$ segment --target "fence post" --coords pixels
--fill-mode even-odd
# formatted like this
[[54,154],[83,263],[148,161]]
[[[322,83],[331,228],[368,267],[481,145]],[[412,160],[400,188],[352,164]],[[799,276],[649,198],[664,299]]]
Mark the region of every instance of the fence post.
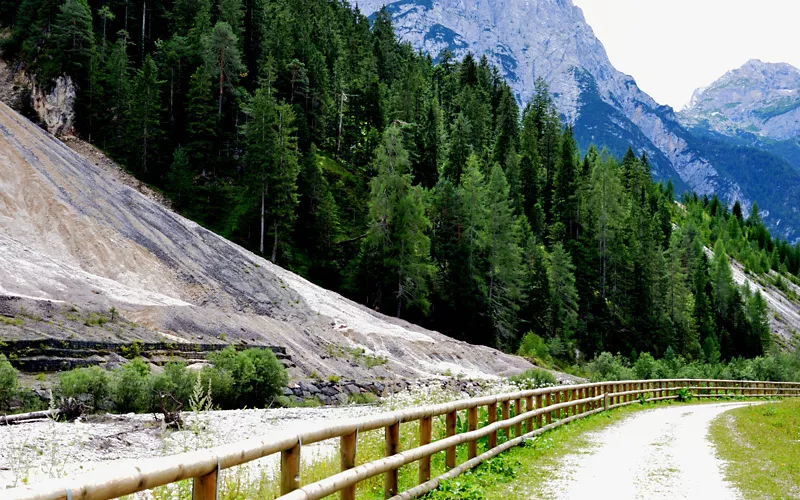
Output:
[[[536,397],[536,405],[537,409],[541,409],[544,407],[543,402],[543,395],[539,393]],[[544,414],[540,413],[536,416],[536,424],[537,428],[541,428],[543,425],[543,415]]]
[[602,387],[603,393],[603,405],[604,411],[608,411],[609,407],[609,393],[608,388],[610,387],[606,384],[605,383]]
[[[490,425],[496,422],[497,414],[497,406],[496,402],[489,404],[487,408],[488,412],[488,418],[487,425]],[[488,449],[491,450],[497,446],[497,432],[491,432],[488,436]]]
[[[526,399],[526,408],[527,412],[534,410],[534,400],[533,396],[528,396]],[[533,428],[534,420],[532,416],[526,420],[526,433],[532,432]]]
[[[520,397],[515,400],[515,417],[520,415],[524,413],[522,409],[522,401]],[[522,434],[522,423],[521,421],[515,425],[515,437],[520,437]]]
[[[446,415],[446,437],[453,437],[456,433],[457,414],[455,410]],[[456,446],[452,446],[446,449],[446,467],[449,469],[455,468],[456,464]]]
[[[571,394],[571,399],[572,401],[576,401],[579,399],[578,394],[578,390],[576,389],[572,389]],[[577,404],[573,404],[572,409],[572,416],[574,416],[578,414],[578,409],[579,405]]]
[[[385,428],[385,456],[388,457],[395,455],[399,452],[399,422],[394,424],[390,425]],[[385,472],[384,483],[384,493],[386,500],[397,494],[398,486],[398,470],[396,469]]]
[[[478,426],[478,407],[472,407],[467,410],[468,420],[468,431],[473,431],[477,430]],[[468,443],[468,459],[474,459],[477,455],[477,441],[473,440]]]
[[[429,444],[431,442],[432,434],[432,417],[424,417],[420,419],[419,436],[419,445],[422,446]],[[419,464],[418,481],[420,485],[430,480],[431,470],[431,456],[429,455],[420,459]]]
[[287,450],[281,451],[281,495],[285,495],[300,488],[300,460],[301,444],[299,441],[295,446]]
[[[355,467],[356,461],[357,439],[357,433],[353,433],[340,438],[340,459],[341,471],[345,471]],[[356,489],[356,485],[352,485],[345,488],[340,491],[340,500],[355,500]]]
[[[507,400],[502,403],[501,420],[505,421],[510,418],[510,402],[511,401]],[[511,438],[511,431],[508,427],[502,431],[507,441]]]
[[217,469],[211,473],[193,479],[193,489],[192,500],[217,500],[218,484],[218,474],[219,470]]

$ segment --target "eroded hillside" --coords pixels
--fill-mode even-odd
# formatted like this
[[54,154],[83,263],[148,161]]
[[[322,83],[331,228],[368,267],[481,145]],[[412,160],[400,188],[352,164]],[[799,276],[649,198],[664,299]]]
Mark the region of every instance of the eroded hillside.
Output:
[[[430,376],[447,372],[472,376],[508,374],[531,366],[522,359],[487,348],[469,345],[372,311],[309,282],[237,246],[173,212],[130,187],[106,169],[87,160],[4,105],[0,103],[0,294],[4,321],[0,324],[2,340],[34,340],[48,338],[124,343],[136,338],[149,342],[215,344],[230,343],[282,347],[292,359],[294,376],[316,374],[382,378]],[[112,307],[120,319],[112,321]]]

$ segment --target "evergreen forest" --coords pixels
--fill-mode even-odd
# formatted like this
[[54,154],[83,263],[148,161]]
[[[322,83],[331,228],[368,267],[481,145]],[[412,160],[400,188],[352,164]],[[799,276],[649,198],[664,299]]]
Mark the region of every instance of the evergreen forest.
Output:
[[730,259],[737,259],[752,276],[788,290],[800,273],[800,247],[770,237],[756,206],[745,214],[738,203],[731,208],[716,198],[676,192],[671,183],[653,182],[647,156],[631,150],[620,159],[609,155],[600,145],[576,144],[570,126],[560,118],[544,80],[522,106],[496,68],[472,54],[459,60],[445,50],[435,60],[398,41],[386,10],[369,19],[344,0],[0,0],[3,58],[23,66],[47,90],[68,76],[77,88],[76,134],[102,149],[135,176],[166,194],[178,212],[277,264],[384,314],[400,317],[462,340],[517,352],[521,346],[542,343],[550,356],[569,364],[590,360],[605,351],[636,359],[643,353],[709,363],[761,356],[774,348],[766,300],[760,293],[735,285]]

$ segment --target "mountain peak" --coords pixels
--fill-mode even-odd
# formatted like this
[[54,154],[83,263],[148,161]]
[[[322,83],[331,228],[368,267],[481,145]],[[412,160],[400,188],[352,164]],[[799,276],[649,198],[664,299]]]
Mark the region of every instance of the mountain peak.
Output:
[[688,107],[681,112],[681,120],[688,125],[706,124],[714,131],[728,135],[744,132],[779,140],[794,139],[800,132],[800,70],[790,64],[765,62],[758,59],[751,59],[741,66],[728,72],[710,85],[696,90]]

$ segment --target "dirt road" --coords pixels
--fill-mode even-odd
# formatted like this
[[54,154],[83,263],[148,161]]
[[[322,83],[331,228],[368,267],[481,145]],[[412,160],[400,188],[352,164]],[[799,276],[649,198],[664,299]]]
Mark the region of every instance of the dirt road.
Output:
[[703,405],[666,407],[635,414],[623,421],[588,436],[589,444],[586,452],[566,456],[554,478],[543,487],[544,499],[581,499],[598,497],[622,499],[676,499],[733,500],[742,498],[732,485],[724,480],[722,467],[724,463],[716,457],[714,449],[707,436],[710,423],[714,418],[728,410],[747,405],[740,402]]

